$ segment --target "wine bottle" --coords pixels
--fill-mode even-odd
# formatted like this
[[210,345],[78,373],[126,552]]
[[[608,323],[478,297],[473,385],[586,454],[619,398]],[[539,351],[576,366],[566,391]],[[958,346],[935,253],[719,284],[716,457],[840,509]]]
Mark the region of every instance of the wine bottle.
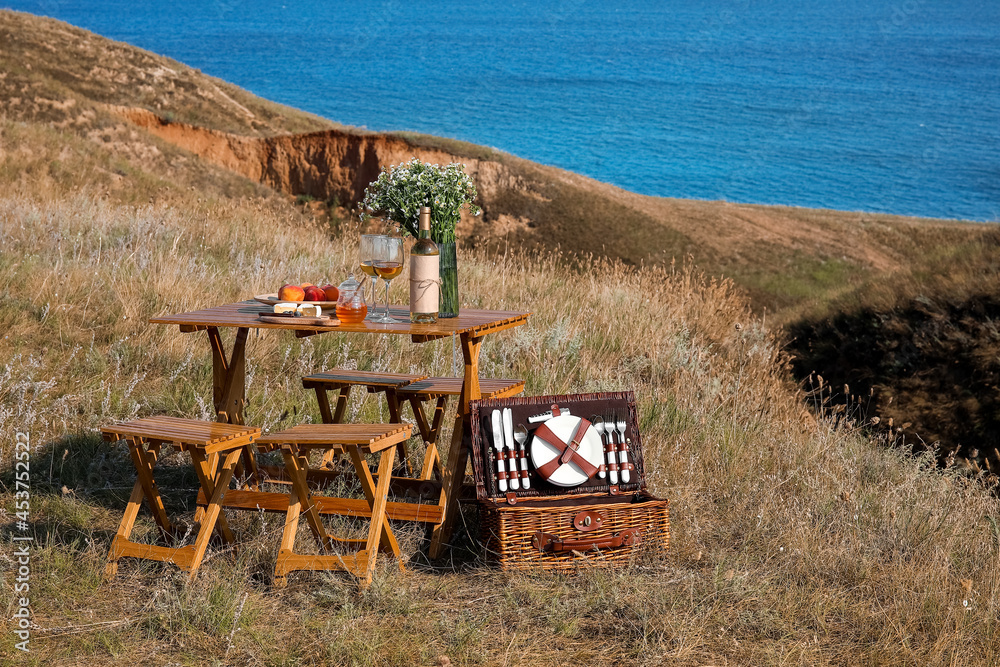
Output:
[[438,317],[440,285],[439,270],[439,251],[437,245],[430,238],[431,209],[423,206],[419,212],[419,235],[418,240],[411,249],[410,272],[410,321],[416,323],[429,323],[436,322]]

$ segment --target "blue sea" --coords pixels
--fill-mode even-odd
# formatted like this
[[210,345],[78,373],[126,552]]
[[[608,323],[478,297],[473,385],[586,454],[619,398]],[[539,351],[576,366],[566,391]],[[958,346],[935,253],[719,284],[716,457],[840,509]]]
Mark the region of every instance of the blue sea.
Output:
[[493,2],[478,0],[354,0],[350,1],[176,0],[167,3],[112,0],[15,2],[0,0],[0,6],[50,16],[176,59],[264,96],[344,123],[379,130],[412,130],[485,144],[536,161],[561,167],[649,195],[885,212],[977,220],[1000,221],[1000,3],[995,0],[800,0],[768,1],[736,0]]

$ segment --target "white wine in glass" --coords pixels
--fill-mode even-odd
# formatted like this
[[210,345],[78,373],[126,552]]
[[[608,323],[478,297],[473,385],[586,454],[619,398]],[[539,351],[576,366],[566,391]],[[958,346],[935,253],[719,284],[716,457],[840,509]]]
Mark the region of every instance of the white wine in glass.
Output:
[[372,321],[379,323],[397,323],[403,321],[392,318],[389,314],[389,308],[388,293],[390,281],[402,273],[404,261],[404,252],[403,239],[399,237],[385,237],[379,245],[381,250],[374,262],[375,272],[385,281],[386,303],[384,314]]
[[374,264],[381,250],[381,246],[382,240],[388,238],[384,235],[378,234],[362,234],[360,239],[359,250],[360,267],[361,271],[371,277],[372,289],[371,302],[373,306],[372,312],[370,316],[373,320],[375,316],[374,312],[377,301],[376,293],[377,281]]

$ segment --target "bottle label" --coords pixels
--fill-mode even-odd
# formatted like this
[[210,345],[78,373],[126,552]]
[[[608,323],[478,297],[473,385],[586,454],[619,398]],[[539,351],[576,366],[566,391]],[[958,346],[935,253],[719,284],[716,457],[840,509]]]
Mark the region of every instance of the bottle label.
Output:
[[439,276],[439,256],[434,254],[429,256],[411,256],[410,269],[410,312],[420,314],[437,313],[439,308],[440,277]]

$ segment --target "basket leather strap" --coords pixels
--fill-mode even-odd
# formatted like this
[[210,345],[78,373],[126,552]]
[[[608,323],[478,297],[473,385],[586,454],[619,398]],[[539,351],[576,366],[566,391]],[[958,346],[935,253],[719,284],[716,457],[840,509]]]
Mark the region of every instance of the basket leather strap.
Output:
[[581,418],[574,433],[571,437],[569,443],[564,442],[555,435],[544,422],[536,430],[535,434],[557,449],[559,453],[550,461],[537,468],[538,473],[547,479],[562,465],[572,462],[586,475],[588,479],[594,476],[598,469],[577,452],[584,436],[591,425],[588,420]]
[[641,531],[637,528],[629,528],[611,536],[596,538],[588,538],[572,540],[563,539],[557,536],[540,531],[535,533],[532,538],[532,545],[541,552],[550,551],[556,553],[571,551],[587,551],[638,545],[642,542]]

